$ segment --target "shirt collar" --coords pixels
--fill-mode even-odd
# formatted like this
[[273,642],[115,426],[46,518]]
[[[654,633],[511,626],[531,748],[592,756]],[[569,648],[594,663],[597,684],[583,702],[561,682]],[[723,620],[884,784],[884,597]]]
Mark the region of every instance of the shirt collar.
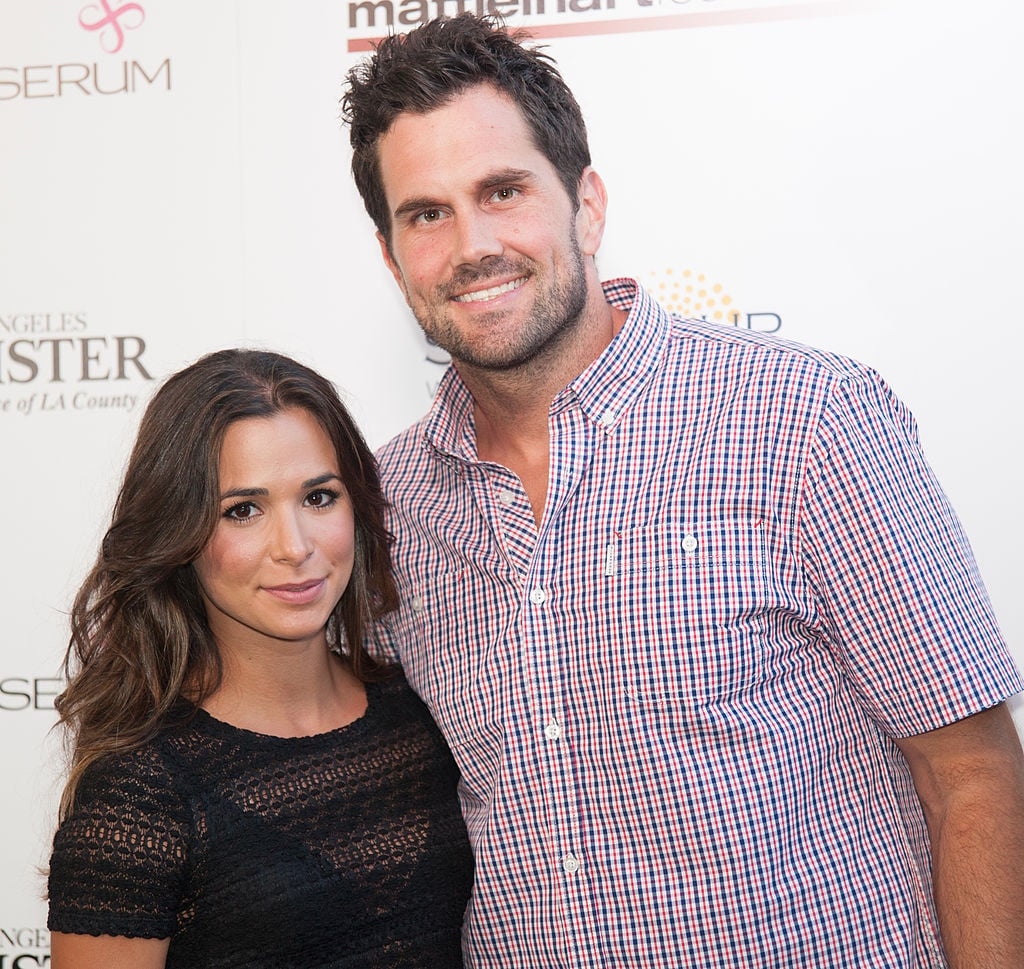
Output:
[[604,352],[554,400],[552,410],[560,409],[575,400],[590,419],[607,429],[614,426],[646,384],[659,364],[668,338],[671,319],[664,309],[633,278],[619,278],[603,283],[605,298],[615,308],[629,312],[619,331]]
[[[671,318],[635,279],[618,278],[602,283],[606,301],[617,309],[628,311],[628,316],[618,333],[598,358],[556,397],[551,406],[552,414],[577,403],[589,419],[607,429],[615,425],[659,365],[669,333]],[[441,381],[433,404],[424,424],[424,441],[441,454],[459,460],[475,462],[477,458],[472,396],[454,368],[450,366]]]

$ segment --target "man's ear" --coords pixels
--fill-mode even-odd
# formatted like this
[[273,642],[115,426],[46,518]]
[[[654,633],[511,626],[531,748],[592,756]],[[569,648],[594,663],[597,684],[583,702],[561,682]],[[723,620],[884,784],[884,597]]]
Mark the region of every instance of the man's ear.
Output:
[[602,179],[592,167],[586,167],[581,177],[579,189],[579,207],[576,218],[577,234],[580,248],[584,255],[593,256],[597,253],[603,237],[607,205],[607,191]]
[[391,273],[403,294],[408,304],[409,301],[408,292],[405,285],[404,278],[390,251],[388,244],[381,232],[377,230],[376,237],[379,244],[384,262]]

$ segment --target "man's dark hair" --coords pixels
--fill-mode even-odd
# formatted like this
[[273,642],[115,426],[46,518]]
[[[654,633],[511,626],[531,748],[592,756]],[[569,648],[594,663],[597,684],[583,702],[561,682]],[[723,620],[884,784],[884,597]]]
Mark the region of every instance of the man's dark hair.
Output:
[[353,176],[368,213],[390,249],[391,223],[380,172],[377,144],[401,113],[425,114],[443,106],[469,88],[488,83],[515,103],[532,134],[535,146],[553,165],[574,206],[578,204],[579,183],[590,160],[585,124],[578,104],[549,56],[534,48],[522,47],[520,33],[509,33],[497,18],[462,14],[456,17],[435,19],[404,35],[392,35],[379,42],[372,57],[349,71],[347,89],[342,99],[342,116],[350,128]]

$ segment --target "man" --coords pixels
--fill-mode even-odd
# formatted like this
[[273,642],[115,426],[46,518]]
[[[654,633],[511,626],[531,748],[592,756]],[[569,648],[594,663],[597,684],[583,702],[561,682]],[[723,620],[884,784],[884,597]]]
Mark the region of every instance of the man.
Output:
[[476,884],[463,936],[473,966],[1024,967],[1024,768],[1019,741],[1002,701],[1023,688],[996,627],[966,540],[919,450],[913,418],[874,373],[847,359],[750,333],[672,318],[632,280],[599,281],[594,259],[604,230],[606,193],[590,161],[580,109],[550,61],[487,21],[460,15],[387,40],[350,76],[344,104],[354,150],[353,171],[389,267],[426,334],[454,360],[428,417],[381,450],[402,603],[385,634],[442,727],[462,770],[461,798],[476,856]]

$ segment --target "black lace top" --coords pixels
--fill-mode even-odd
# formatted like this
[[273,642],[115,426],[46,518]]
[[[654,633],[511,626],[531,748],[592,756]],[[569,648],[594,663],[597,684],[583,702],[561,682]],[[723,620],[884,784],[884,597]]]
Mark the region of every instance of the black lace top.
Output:
[[187,726],[170,729],[140,751],[101,762],[82,779],[75,810],[55,835],[49,881],[49,929],[69,933],[170,939],[167,967],[232,967],[288,969],[353,969],[357,967],[461,967],[460,929],[472,882],[472,859],[456,796],[457,769],[425,707],[399,675],[383,684],[367,684],[368,709],[362,718],[333,732],[310,737],[280,739],[233,728],[200,710]]

